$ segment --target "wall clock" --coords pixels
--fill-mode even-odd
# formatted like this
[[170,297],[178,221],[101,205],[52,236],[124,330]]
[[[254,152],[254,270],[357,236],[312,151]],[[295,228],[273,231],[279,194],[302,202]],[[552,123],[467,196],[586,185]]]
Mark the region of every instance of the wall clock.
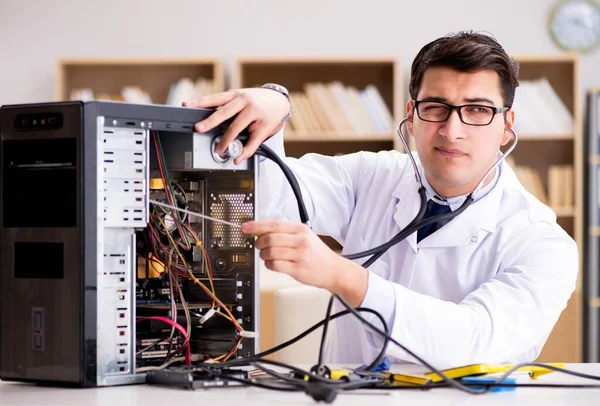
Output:
[[600,43],[600,6],[592,0],[562,0],[552,10],[550,16],[549,28],[553,38],[557,45],[568,51],[581,52],[588,52],[597,47]]

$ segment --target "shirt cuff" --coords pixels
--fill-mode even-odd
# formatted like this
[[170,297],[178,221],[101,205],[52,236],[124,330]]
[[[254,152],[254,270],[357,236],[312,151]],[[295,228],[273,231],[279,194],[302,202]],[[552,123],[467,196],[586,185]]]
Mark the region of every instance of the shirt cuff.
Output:
[[[392,283],[369,270],[368,279],[368,286],[366,294],[360,307],[369,308],[377,312],[382,316],[386,323],[390,334],[392,330],[395,316],[396,301],[395,294],[395,290]],[[383,331],[383,325],[377,316],[371,313],[362,312],[362,317]],[[382,336],[371,329],[367,328],[369,333],[383,343]]]

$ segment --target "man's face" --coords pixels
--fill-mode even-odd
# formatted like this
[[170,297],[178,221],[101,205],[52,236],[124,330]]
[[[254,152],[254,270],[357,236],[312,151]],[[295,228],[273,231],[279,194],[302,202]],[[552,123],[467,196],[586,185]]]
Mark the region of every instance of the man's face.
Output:
[[[472,126],[461,122],[456,109],[445,122],[429,122],[422,119],[413,108],[414,101],[407,102],[407,116],[412,120],[407,123],[409,133],[415,137],[416,148],[424,168],[427,179],[434,189],[444,197],[452,197],[469,193],[474,189],[485,173],[496,161],[499,148],[510,140],[512,135],[507,129],[513,127],[514,113],[510,109],[506,114],[506,121],[502,113],[494,115],[490,124],[485,126]],[[440,101],[453,105],[475,104],[493,107],[503,107],[503,100],[498,76],[496,72],[490,70],[480,71],[476,73],[465,73],[443,67],[432,67],[425,71],[417,100],[431,100]],[[435,105],[430,110],[433,118],[437,114]],[[473,115],[482,114],[483,109],[474,109]]]

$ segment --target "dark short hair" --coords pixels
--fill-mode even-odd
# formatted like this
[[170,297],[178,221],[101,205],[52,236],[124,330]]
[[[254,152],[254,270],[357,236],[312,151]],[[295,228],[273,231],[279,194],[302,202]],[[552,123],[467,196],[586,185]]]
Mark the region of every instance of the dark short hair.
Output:
[[498,74],[503,98],[504,106],[511,107],[514,99],[515,91],[519,84],[518,79],[519,65],[504,50],[501,46],[491,35],[469,31],[462,31],[439,38],[425,45],[419,52],[413,61],[409,86],[410,97],[416,101],[420,89],[425,71],[430,67],[438,66],[451,68],[463,72],[469,73],[484,70],[493,70]]

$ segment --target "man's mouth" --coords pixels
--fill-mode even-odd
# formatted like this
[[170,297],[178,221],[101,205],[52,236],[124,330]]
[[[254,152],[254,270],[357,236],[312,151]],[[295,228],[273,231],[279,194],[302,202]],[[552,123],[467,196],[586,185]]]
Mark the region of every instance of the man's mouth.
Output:
[[453,149],[441,147],[436,147],[435,149],[443,155],[445,156],[452,157],[460,157],[465,155],[467,154],[457,149]]

